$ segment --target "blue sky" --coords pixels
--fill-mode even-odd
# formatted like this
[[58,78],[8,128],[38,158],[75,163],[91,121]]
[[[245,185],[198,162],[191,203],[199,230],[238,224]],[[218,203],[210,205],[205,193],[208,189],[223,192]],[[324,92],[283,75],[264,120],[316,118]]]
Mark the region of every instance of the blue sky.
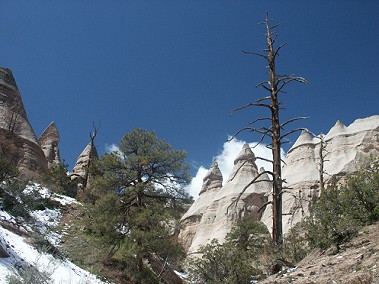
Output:
[[[249,121],[263,115],[259,109],[251,109],[230,115],[231,109],[266,95],[254,86],[265,79],[265,62],[254,56],[243,54],[241,50],[260,51],[265,47],[264,26],[258,25],[267,10],[275,23],[280,23],[278,43],[287,43],[278,59],[278,73],[291,73],[305,77],[311,85],[294,85],[286,90],[290,93],[282,99],[286,108],[282,114],[283,120],[296,116],[311,116],[309,120],[293,125],[306,127],[316,133],[328,131],[338,119],[348,125],[356,119],[379,113],[379,91],[377,78],[379,74],[379,16],[379,1],[372,0],[288,1],[155,1],[1,1],[0,18],[0,66],[11,68],[17,81],[29,119],[37,135],[41,134],[51,121],[55,121],[61,136],[60,149],[62,158],[72,167],[77,157],[89,141],[92,122],[101,123],[96,143],[101,154],[108,145],[117,144],[124,134],[138,127],[156,131],[157,136],[166,140],[176,148],[187,150],[193,173],[201,166],[209,167],[214,156],[221,152],[226,139]],[[255,135],[245,133],[238,138],[251,142],[260,139]]]

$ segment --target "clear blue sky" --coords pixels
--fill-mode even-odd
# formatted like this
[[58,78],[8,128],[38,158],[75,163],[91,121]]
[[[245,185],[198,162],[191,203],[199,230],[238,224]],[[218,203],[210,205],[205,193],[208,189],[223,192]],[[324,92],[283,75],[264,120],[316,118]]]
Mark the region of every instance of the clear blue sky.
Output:
[[[265,78],[265,63],[258,57],[242,54],[241,50],[259,51],[265,47],[264,26],[256,24],[263,20],[266,9],[275,23],[280,23],[278,43],[288,42],[277,61],[279,73],[292,73],[303,76],[311,82],[309,86],[295,85],[288,89],[289,95],[283,98],[286,109],[282,115],[283,119],[304,115],[312,118],[295,125],[306,127],[317,133],[326,132],[339,119],[348,124],[359,118],[379,114],[379,90],[378,86],[379,64],[379,1],[372,0],[286,1],[191,1],[187,0],[159,1],[76,1],[1,1],[0,18],[0,65],[11,69],[19,86],[30,122],[38,137],[53,119],[59,130],[61,155],[72,168],[76,158],[88,142],[93,121],[102,124],[96,142],[100,153],[104,153],[105,145],[116,144],[124,134],[138,127],[156,131],[157,136],[166,140],[176,148],[186,150],[194,172],[199,165],[209,166],[227,138],[245,124],[261,115],[257,108],[230,115],[230,110],[265,94],[254,86]],[[258,136],[247,134],[239,138],[255,142]]]

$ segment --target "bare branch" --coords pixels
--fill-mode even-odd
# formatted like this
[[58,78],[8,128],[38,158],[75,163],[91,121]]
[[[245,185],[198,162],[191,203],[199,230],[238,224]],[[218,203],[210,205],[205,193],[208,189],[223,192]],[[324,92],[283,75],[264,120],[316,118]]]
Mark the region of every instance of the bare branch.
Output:
[[253,106],[264,107],[271,109],[271,106],[267,104],[257,103],[249,103],[247,104],[232,110],[232,114],[233,113],[240,110]]
[[262,160],[270,163],[274,163],[273,162],[272,160],[260,157],[256,157],[256,159]]
[[264,97],[257,100],[256,103],[259,103],[266,100],[271,100],[271,96],[266,96],[268,97]]
[[[274,35],[276,36],[272,39],[272,44],[273,46],[276,41],[278,37],[278,35]],[[273,35],[273,34],[272,33],[272,35]]]
[[280,49],[284,47],[286,44],[287,43],[283,43],[283,44],[279,46],[275,52],[275,56],[274,54],[275,58],[279,53]]
[[277,90],[276,93],[277,93],[281,92],[284,87],[288,84],[292,82],[297,82],[305,84],[309,84],[309,82],[305,79],[303,77],[299,77],[292,75],[286,75],[282,76],[278,76],[277,79],[277,84],[280,85]]
[[259,143],[262,141],[265,136],[273,137],[271,136],[273,135],[269,133],[272,132],[271,129],[263,128],[259,129],[251,127],[244,127],[239,130],[226,141],[230,142],[231,141],[242,132],[245,131],[255,132],[263,135]]
[[293,130],[292,130],[281,136],[280,140],[281,138],[281,140],[289,135],[299,131],[304,131],[307,129],[305,128],[298,128]]
[[266,90],[270,92],[271,92],[271,88],[267,87],[266,84],[268,84],[269,86],[269,82],[262,82],[258,84],[257,83],[256,88],[261,87],[262,87]]
[[250,125],[255,123],[259,121],[268,120],[269,120],[270,122],[271,118],[267,117],[263,118],[259,118],[254,120],[255,121],[249,122]]
[[257,213],[259,213],[262,209],[266,208],[267,205],[272,204],[272,201],[269,201],[265,203],[258,209]]
[[228,214],[229,210],[230,207],[234,205],[236,206],[241,197],[248,187],[249,187],[253,184],[259,182],[266,181],[268,180],[259,180],[259,178],[265,174],[269,174],[273,176],[273,172],[267,170],[260,173],[251,181],[244,187],[237,197],[227,208],[226,216]]
[[263,133],[260,139],[253,147],[253,148],[257,147],[261,142],[262,144],[262,142],[266,136],[272,137],[272,132],[270,135],[269,131],[270,132],[272,131],[269,129],[264,133]]
[[94,140],[96,136],[99,129],[100,129],[100,125],[96,126],[95,123],[95,122],[93,122],[93,131],[89,133],[90,137],[90,140],[92,145],[94,144]]
[[228,181],[228,182],[233,180],[239,171],[242,167],[243,166],[248,162],[246,161],[245,160],[237,170],[233,176],[234,177],[231,177]]
[[261,57],[267,60],[268,60],[268,57],[259,53],[255,52],[242,51],[243,53],[248,54],[256,55]]
[[284,127],[284,126],[288,124],[298,120],[308,119],[311,117],[295,117],[297,118],[293,118],[289,120],[288,120],[279,126],[283,129]]

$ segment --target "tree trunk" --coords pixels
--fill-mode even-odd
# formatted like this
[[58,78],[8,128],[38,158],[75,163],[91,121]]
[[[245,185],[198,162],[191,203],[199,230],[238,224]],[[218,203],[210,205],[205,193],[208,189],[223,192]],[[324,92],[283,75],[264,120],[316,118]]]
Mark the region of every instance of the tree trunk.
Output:
[[280,104],[278,100],[278,86],[277,77],[275,69],[275,53],[272,36],[268,24],[268,19],[266,18],[267,29],[268,53],[268,59],[270,71],[271,101],[270,110],[271,108],[272,130],[272,145],[273,167],[273,204],[272,202],[273,210],[273,225],[272,232],[273,242],[277,245],[282,245],[282,196],[281,192],[282,190],[281,167],[281,129],[279,115]]

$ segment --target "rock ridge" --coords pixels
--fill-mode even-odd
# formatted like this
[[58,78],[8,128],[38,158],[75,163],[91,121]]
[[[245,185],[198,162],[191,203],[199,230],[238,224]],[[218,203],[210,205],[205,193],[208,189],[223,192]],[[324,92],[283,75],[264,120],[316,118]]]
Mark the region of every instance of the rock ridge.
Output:
[[[254,153],[246,143],[235,159],[233,168],[224,186],[218,181],[217,186],[208,190],[210,174],[204,180],[201,194],[181,219],[182,229],[179,235],[179,239],[183,244],[188,253],[196,252],[200,245],[205,245],[215,237],[222,243],[237,219],[243,216],[248,216],[253,219],[262,221],[271,232],[272,226],[272,210],[271,205],[267,205],[263,213],[257,211],[272,198],[272,185],[268,176],[264,174],[259,178],[266,181],[249,185],[251,181],[265,170],[256,168]],[[320,139],[312,136],[310,131],[303,131],[285,157],[285,162],[282,170],[282,174],[288,188],[283,194],[283,232],[285,233],[308,214],[310,206],[318,197],[320,193],[319,185]],[[379,114],[365,118],[358,119],[348,126],[338,121],[324,137],[326,143],[324,168],[325,172],[324,178],[327,184],[332,177],[339,177],[358,170],[364,161],[372,155],[379,156]],[[212,169],[208,173],[212,173]]]
[[38,141],[37,137],[27,117],[20,93],[11,70],[7,68],[0,68],[0,149],[4,155],[13,161],[20,171],[21,177],[28,179],[38,179],[40,175],[47,171],[47,161]]
[[58,130],[55,124],[55,122],[51,122],[47,128],[46,128],[42,134],[39,139],[39,143],[43,152],[44,152],[46,158],[48,163],[48,168],[54,167],[56,165],[61,162],[58,145],[60,141],[60,138]]

